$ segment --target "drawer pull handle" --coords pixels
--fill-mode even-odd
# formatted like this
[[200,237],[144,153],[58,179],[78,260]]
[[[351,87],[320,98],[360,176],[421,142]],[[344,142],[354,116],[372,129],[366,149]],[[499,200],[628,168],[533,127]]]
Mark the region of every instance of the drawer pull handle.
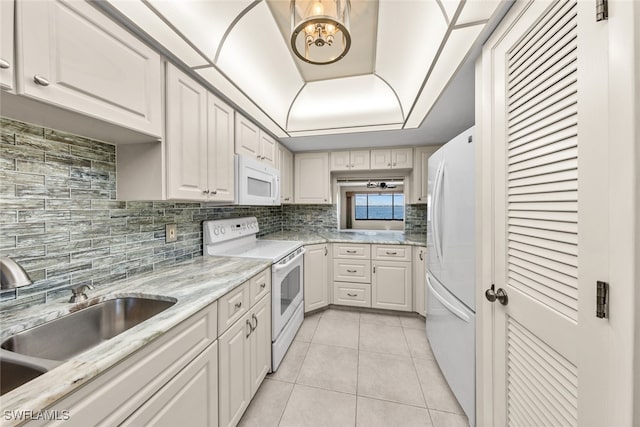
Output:
[[419,256],[420,260],[424,260],[423,253],[421,250],[419,253]]
[[373,268],[373,272],[375,275],[376,271],[376,267],[374,264]]
[[389,255],[397,255],[397,252],[393,251],[387,251],[386,254]]
[[346,253],[351,254],[355,254],[358,252],[355,250],[347,250]]
[[264,289],[266,287],[266,283],[261,283],[260,286],[260,288]]
[[7,61],[3,59],[0,59],[0,69],[9,69],[10,67],[10,63]]
[[349,273],[355,273],[358,271],[356,270],[347,269],[346,271]]
[[47,86],[50,84],[49,80],[39,75],[35,75],[33,79],[36,84],[46,87]]
[[255,321],[255,326],[253,326],[253,330],[257,329],[258,325],[258,319],[255,314],[252,314],[252,317]]
[[355,297],[359,295],[356,294],[348,293],[346,294],[350,297]]
[[235,303],[235,308],[237,309],[241,308],[242,304],[241,300],[240,302]]
[[247,319],[246,322],[249,328],[249,332],[246,334],[246,338],[247,338],[251,335],[254,330],[254,329],[249,319]]

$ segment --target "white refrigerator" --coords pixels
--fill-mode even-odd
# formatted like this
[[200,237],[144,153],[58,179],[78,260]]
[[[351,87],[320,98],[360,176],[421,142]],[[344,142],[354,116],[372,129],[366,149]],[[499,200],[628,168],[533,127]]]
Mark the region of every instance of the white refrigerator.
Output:
[[475,157],[474,128],[472,127],[447,143],[430,157],[428,163],[428,185],[429,193],[427,219],[429,224],[427,244],[428,248],[427,277],[427,312],[426,319],[427,335],[437,361],[446,379],[468,418],[471,426],[475,426],[475,231]]

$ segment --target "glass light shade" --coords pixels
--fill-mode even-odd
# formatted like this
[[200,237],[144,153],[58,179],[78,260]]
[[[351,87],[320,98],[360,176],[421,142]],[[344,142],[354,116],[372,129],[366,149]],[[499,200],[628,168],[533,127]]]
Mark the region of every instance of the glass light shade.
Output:
[[350,0],[291,0],[291,47],[296,56],[307,63],[322,65],[338,61],[348,53],[351,43],[351,37],[349,28]]

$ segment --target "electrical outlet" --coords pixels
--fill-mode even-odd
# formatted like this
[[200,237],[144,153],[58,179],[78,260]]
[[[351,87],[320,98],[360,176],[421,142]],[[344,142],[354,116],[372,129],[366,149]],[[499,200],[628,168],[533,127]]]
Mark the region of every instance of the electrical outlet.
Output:
[[177,240],[177,224],[166,224],[166,233],[165,242],[167,243],[176,242]]

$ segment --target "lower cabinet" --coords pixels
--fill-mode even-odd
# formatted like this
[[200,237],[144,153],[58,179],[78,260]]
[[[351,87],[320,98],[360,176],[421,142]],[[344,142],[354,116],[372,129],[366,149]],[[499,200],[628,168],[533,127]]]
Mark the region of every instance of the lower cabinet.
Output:
[[325,243],[305,246],[304,263],[304,313],[321,308],[325,307],[329,304],[328,289],[328,259],[329,245]]
[[343,305],[363,307],[371,307],[371,284],[363,283],[333,282],[333,286],[334,304]]
[[217,426],[218,420],[217,404],[218,400],[218,346],[216,341],[204,351],[141,407],[121,425],[125,427],[135,427],[145,425],[151,425],[159,427],[171,427],[179,425],[188,420],[189,427],[204,427]]
[[427,266],[426,255],[426,247],[413,247],[413,288],[414,292],[413,297],[413,311],[423,316],[426,316],[426,270]]
[[371,307],[375,308],[396,310],[401,311],[412,311],[412,278],[413,272],[411,266],[411,262],[389,261],[374,261],[372,267],[372,296]]
[[219,376],[219,426],[224,427],[237,425],[252,398],[271,366],[271,293],[267,293],[264,297],[249,310],[246,314],[227,329],[219,338],[219,362],[218,366]]

